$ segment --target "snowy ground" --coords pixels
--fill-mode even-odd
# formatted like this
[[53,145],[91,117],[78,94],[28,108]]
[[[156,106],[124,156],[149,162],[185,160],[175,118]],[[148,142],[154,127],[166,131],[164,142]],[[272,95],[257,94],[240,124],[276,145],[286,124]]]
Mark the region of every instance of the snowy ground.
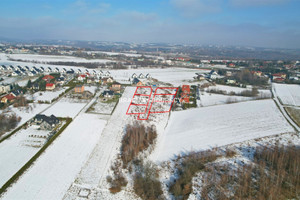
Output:
[[[16,108],[12,106],[9,107],[4,110],[0,110],[0,113],[8,114],[12,114],[15,113],[16,115],[21,117],[21,120],[17,126],[18,127],[20,126],[33,117],[37,114],[48,108],[51,105],[47,104],[42,104],[30,103],[28,107],[20,107]],[[5,136],[4,134],[2,137]],[[8,134],[8,133],[9,132],[5,133]]]
[[2,199],[62,199],[66,191],[79,172],[82,165],[84,164],[92,150],[101,136],[102,129],[104,128],[106,121],[100,119],[98,115],[87,114],[81,113],[54,142],[24,175],[5,193]]
[[157,79],[162,82],[169,83],[175,86],[178,86],[182,84],[195,84],[190,82],[195,80],[192,78],[195,77],[197,72],[202,73],[209,72],[210,70],[197,69],[177,68],[169,68],[161,69],[157,68],[155,69],[139,69],[119,70],[112,70],[110,71],[112,75],[117,81],[124,82],[128,81],[128,80],[134,73],[138,75],[141,73],[145,75],[149,73],[153,78]]
[[[183,111],[173,112],[170,119],[163,138],[159,142],[152,160],[159,161],[168,160],[176,155],[193,150],[203,150],[218,146],[222,146],[227,144],[240,142],[251,139],[288,132],[293,132],[294,130],[288,123],[277,108],[273,100],[259,100],[239,103],[194,109]],[[189,124],[188,126],[184,126],[185,122]]]
[[29,61],[48,62],[67,62],[86,63],[100,63],[115,62],[110,60],[104,59],[88,59],[76,57],[68,56],[64,56],[46,55],[28,54],[9,54],[7,56],[13,59],[20,59],[25,61]]
[[273,83],[272,85],[278,96],[281,102],[285,105],[300,106],[300,85],[286,84],[281,84]]
[[112,112],[117,102],[108,103],[102,102],[99,100],[92,106],[92,110],[91,110],[88,112],[102,114],[106,114],[110,115]]
[[[225,91],[229,94],[231,92],[235,92],[236,94],[240,94],[242,92],[246,90],[253,90],[250,88],[245,88],[237,87],[222,85],[218,85],[214,86],[211,86],[207,88],[210,89],[215,89]],[[258,96],[261,97],[259,96],[270,98],[272,97],[271,92],[270,90],[263,90],[259,89],[258,92],[259,92]]]
[[218,105],[222,104],[239,102],[251,100],[254,98],[250,97],[234,96],[233,96],[217,94],[210,93],[204,92],[200,92],[200,97],[199,106],[207,106]]
[[43,114],[48,115],[54,115],[57,117],[70,117],[72,118],[78,114],[84,107],[87,103],[87,101],[85,100],[80,101],[76,101],[73,99],[68,98],[64,97],[57,102],[53,104],[50,108],[46,110]]
[[39,77],[2,77],[5,79],[0,83],[7,84],[15,84],[13,83],[17,84],[22,87],[26,86],[29,80],[33,81],[32,82],[36,80]]
[[[82,191],[88,190],[89,194],[88,199],[109,199],[113,200],[118,199],[136,199],[128,189],[114,195],[109,192],[109,186],[106,181],[106,176],[110,174],[110,169],[111,163],[116,157],[119,152],[120,154],[120,147],[122,138],[126,124],[135,122],[137,116],[125,114],[130,103],[130,101],[120,101],[103,131],[102,135],[88,160],[78,175],[63,199],[80,199],[79,194]],[[163,134],[164,127],[166,126],[168,119],[168,112],[163,114],[156,114],[150,115],[149,120],[143,121],[146,125],[155,124],[157,129],[158,134]],[[127,87],[123,93],[122,98],[127,99],[131,99],[136,88],[134,87]]]
[[[22,167],[39,151],[46,141],[45,137],[49,137],[50,132],[45,130],[37,130],[37,127],[31,126],[27,129],[22,129],[8,139],[4,141],[0,144],[0,187],[6,182]],[[35,135],[35,137],[31,136]]]
[[50,102],[54,99],[58,97],[59,97],[59,95],[63,93],[67,88],[68,90],[68,87],[63,87],[65,88],[59,88],[54,91],[39,91],[33,94],[33,95],[28,94],[27,93],[26,98],[30,100],[34,100],[36,102],[40,101],[44,102],[46,101]]

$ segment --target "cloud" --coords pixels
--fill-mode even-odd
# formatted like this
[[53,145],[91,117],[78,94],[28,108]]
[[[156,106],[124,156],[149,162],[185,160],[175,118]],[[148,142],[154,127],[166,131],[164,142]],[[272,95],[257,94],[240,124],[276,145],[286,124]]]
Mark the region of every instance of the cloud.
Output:
[[89,2],[85,0],[78,0],[73,3],[66,9],[65,10],[66,13],[72,13],[89,14],[98,14],[105,13],[110,8],[110,4],[106,3],[99,3],[94,5]]
[[211,13],[215,13],[221,11],[221,4],[220,6],[221,1],[219,0],[170,0],[170,4],[176,8],[180,13],[182,15],[186,17],[195,17],[204,14]]
[[283,4],[287,3],[291,0],[229,0],[230,4],[237,7],[254,7],[265,6],[269,6]]

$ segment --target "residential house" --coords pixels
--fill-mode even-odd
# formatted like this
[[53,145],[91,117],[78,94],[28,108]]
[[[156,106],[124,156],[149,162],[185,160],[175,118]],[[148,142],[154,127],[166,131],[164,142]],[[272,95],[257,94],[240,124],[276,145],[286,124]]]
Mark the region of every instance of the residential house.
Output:
[[52,76],[50,75],[46,75],[41,79],[47,82],[49,82],[54,79],[56,79]]
[[50,67],[48,67],[47,70],[47,72],[52,72],[52,68]]
[[138,77],[134,72],[131,77],[133,79]]
[[8,94],[2,97],[1,99],[1,103],[7,103],[12,102],[16,99],[16,95],[12,94],[14,93],[9,93],[11,94]]
[[34,83],[31,87],[31,89],[35,90],[39,90],[39,84],[38,83]]
[[145,79],[145,77],[142,73],[137,77],[140,79]]
[[234,79],[227,79],[226,84],[236,84],[236,80]]
[[112,98],[114,94],[114,91],[110,90],[107,90],[103,92],[102,95],[103,97],[108,98]]
[[189,103],[190,101],[189,102],[190,94],[190,86],[188,85],[182,85],[182,91],[180,101],[182,103]]
[[120,93],[121,89],[121,84],[117,82],[114,82],[111,87],[111,90],[117,93]]
[[47,83],[46,86],[46,90],[47,90],[51,91],[55,89],[55,84],[53,83]]
[[230,63],[229,65],[228,63],[228,67],[233,68],[235,67],[235,64],[234,63]]
[[132,81],[132,84],[135,85],[139,86],[143,86],[143,84],[138,78],[134,78]]
[[77,69],[76,73],[79,74],[83,73],[82,72],[81,69]]
[[32,122],[32,124],[34,124],[39,125],[41,129],[47,130],[51,130],[52,129],[58,124],[59,124],[60,120],[56,117],[54,115],[48,116],[41,114],[39,114],[35,116]]
[[0,94],[7,93],[10,91],[10,85],[0,85]]
[[13,76],[20,76],[21,74],[21,72],[17,70],[15,71],[14,71],[10,74]]
[[105,85],[110,84],[108,83],[113,83],[113,81],[114,81],[112,77],[104,77],[106,78],[102,78],[102,84]]
[[77,86],[74,88],[74,92],[77,93],[83,93],[84,91],[84,86],[82,85],[78,85],[80,86]]
[[152,78],[150,74],[148,73],[146,76],[145,75],[146,79],[151,79]]
[[273,77],[273,81],[282,82],[286,79],[286,74],[284,73],[277,73],[272,75]]
[[233,75],[232,71],[226,71],[226,74],[224,74],[228,77],[232,76]]
[[86,75],[82,74],[78,76],[78,81],[84,81],[86,79]]
[[84,91],[82,94],[82,98],[85,99],[89,99],[93,97],[93,94],[89,91]]
[[256,76],[261,77],[262,76],[262,72],[260,71],[251,71],[252,74]]
[[56,67],[54,70],[54,72],[59,73],[59,69]]
[[58,79],[57,77],[56,84],[63,85],[65,82],[65,78],[63,77],[59,77]]

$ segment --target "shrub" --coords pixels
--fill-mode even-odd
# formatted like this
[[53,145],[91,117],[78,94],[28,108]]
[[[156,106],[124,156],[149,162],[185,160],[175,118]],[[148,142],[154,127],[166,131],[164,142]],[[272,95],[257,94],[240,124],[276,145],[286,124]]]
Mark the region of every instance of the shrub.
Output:
[[107,177],[107,181],[110,185],[110,189],[109,187],[110,192],[114,194],[120,192],[123,186],[124,188],[127,184],[127,181],[124,175],[121,170],[122,167],[121,166],[122,164],[120,160],[118,158],[113,164],[111,167],[111,169],[113,172],[113,176],[109,176]]
[[125,167],[126,167],[128,163],[134,159],[138,154],[140,152],[148,148],[150,146],[149,145],[153,144],[157,136],[156,130],[154,126],[148,127],[146,127],[142,124],[136,123],[132,125],[127,125],[126,129],[126,133],[124,137],[123,137],[121,149],[121,158]]
[[140,197],[145,200],[149,200],[164,199],[162,195],[163,195],[163,193],[160,182],[157,178],[158,176],[157,170],[154,165],[150,163],[146,163],[145,165],[138,166],[139,170],[135,175],[134,178],[134,190],[136,194]]
[[207,150],[209,151],[199,152],[197,153],[193,152],[183,158],[181,166],[177,169],[179,178],[176,181],[169,189],[170,192],[178,199],[188,199],[189,196],[192,191],[192,179],[195,175],[198,172],[204,169],[205,169],[205,164],[212,161],[216,160],[218,156],[216,154],[214,150]]

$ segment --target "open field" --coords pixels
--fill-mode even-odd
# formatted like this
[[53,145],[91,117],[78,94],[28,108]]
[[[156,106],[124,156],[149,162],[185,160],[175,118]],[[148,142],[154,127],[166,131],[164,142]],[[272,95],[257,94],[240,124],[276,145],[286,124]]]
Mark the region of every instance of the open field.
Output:
[[[167,160],[178,154],[185,153],[193,150],[197,151],[239,142],[256,138],[288,132],[293,132],[294,130],[286,121],[272,100],[260,100],[240,103],[193,109],[184,111],[173,112],[170,119],[164,135],[156,150],[156,159],[154,156],[154,160],[159,161]],[[185,126],[186,123],[190,125]]]
[[[31,126],[27,129],[22,129],[8,139],[4,141],[0,144],[0,187],[7,181],[25,164],[29,161],[29,159],[35,155],[46,141],[46,138],[49,136],[50,132],[45,130],[38,130],[37,127]],[[31,137],[34,135],[36,137]]]
[[48,115],[54,115],[57,117],[68,117],[72,118],[77,115],[80,111],[87,103],[88,102],[84,100],[82,101],[75,101],[72,99],[64,97],[64,98],[61,99],[43,113],[43,114]]
[[41,102],[46,102],[46,101],[51,103],[52,100],[58,97],[59,97],[59,95],[63,93],[67,88],[68,90],[68,87],[63,87],[65,88],[61,88],[54,90],[56,91],[41,91],[37,92],[32,95],[26,95],[26,98],[30,100],[34,100],[36,102],[43,101]]
[[102,63],[113,62],[113,61],[105,59],[88,59],[76,57],[68,56],[60,56],[44,55],[26,54],[12,54],[7,56],[10,58],[19,60],[20,59],[25,61],[29,61],[48,62],[68,62],[85,63]]
[[12,186],[4,196],[2,199],[62,199],[66,190],[67,190],[69,186],[74,180],[77,173],[79,173],[81,167],[84,163],[97,142],[105,125],[106,121],[99,119],[98,115],[85,114],[83,113],[78,116],[56,140],[40,157],[30,169],[22,176],[20,178],[17,183]]
[[279,84],[273,83],[272,85],[280,100],[282,104],[287,105],[300,106],[300,85],[284,84]]

